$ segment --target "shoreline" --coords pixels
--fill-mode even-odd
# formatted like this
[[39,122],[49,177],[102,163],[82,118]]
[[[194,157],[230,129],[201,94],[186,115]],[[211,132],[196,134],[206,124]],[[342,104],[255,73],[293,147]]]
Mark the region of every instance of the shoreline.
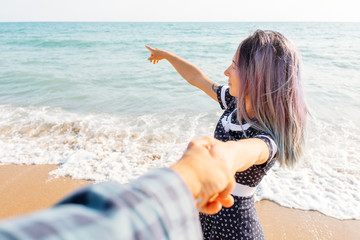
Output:
[[[0,220],[29,213],[38,210],[44,209],[52,206],[64,197],[74,191],[93,183],[93,181],[80,180],[61,177],[57,178],[49,174],[53,170],[57,168],[57,165],[0,165],[0,202],[1,206],[0,215]],[[254,203],[267,240],[306,239],[340,240],[344,239],[351,240],[359,239],[358,229],[360,229],[360,220],[341,220],[331,217],[325,215],[316,211],[309,211],[294,209],[283,207],[276,203],[268,200],[264,200]]]
[[330,240],[358,240],[360,236],[358,232],[360,228],[360,220],[342,220],[327,216],[315,210],[303,210],[292,208],[284,207],[275,202],[268,200],[261,200],[261,201],[254,203],[267,240],[309,240],[313,239]]

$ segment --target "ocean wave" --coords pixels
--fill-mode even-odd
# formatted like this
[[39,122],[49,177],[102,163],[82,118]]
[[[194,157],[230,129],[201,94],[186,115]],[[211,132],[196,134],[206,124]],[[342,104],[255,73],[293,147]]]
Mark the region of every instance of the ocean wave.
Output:
[[340,122],[312,117],[309,123],[307,138],[307,146],[302,159],[293,169],[280,168],[277,165],[264,179],[258,188],[257,199],[270,199],[284,206],[306,210],[316,210],[333,217],[341,219],[360,219],[360,196],[356,193],[360,187],[360,154],[358,150],[358,145],[360,142],[360,127],[349,119],[343,118]]
[[[68,176],[81,179],[90,179],[99,182],[111,180],[125,183],[139,176],[152,168],[169,166],[180,158],[189,141],[195,138],[212,134],[218,116],[206,113],[192,114],[188,113],[115,115],[111,114],[71,113],[58,108],[43,107],[39,108],[31,107],[13,107],[9,105],[0,105],[0,164],[57,164],[58,168],[51,173],[57,176]],[[306,148],[302,161],[293,169],[280,168],[276,166],[266,176],[258,189],[257,199],[271,199],[282,205],[302,209],[319,211],[327,215],[342,219],[360,219],[360,207],[357,203],[360,199],[357,193],[360,186],[360,154],[357,149],[360,141],[360,129],[354,122],[345,118],[340,122],[313,117],[309,123]]]
[[[55,173],[60,176],[69,176],[76,178],[92,179],[97,181],[116,180],[122,182],[126,182],[153,167],[167,166],[179,158],[191,139],[202,136],[213,127],[209,120],[210,116],[206,114],[191,115],[182,113],[174,114],[170,116],[158,114],[138,115],[80,114],[47,107],[39,108],[30,107],[25,108],[0,105],[1,116],[0,121],[0,141],[2,147],[0,151],[0,162],[4,164],[12,163],[19,164],[57,164],[61,167]],[[185,119],[192,122],[183,121]]]

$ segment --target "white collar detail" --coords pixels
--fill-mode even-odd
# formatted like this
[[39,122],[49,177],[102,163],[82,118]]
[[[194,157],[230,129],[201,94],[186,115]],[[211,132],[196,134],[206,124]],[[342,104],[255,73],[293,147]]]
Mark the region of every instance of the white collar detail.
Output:
[[224,128],[225,132],[229,132],[230,130],[235,131],[244,131],[251,127],[251,124],[247,123],[246,123],[242,125],[231,123],[232,115],[235,111],[235,109],[229,116],[222,118],[221,122]]

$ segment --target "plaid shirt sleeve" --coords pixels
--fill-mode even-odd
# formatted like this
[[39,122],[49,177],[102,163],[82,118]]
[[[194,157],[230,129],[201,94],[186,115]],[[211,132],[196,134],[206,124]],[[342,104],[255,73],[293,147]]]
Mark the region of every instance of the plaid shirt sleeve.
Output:
[[19,239],[90,239],[157,239],[201,239],[202,235],[197,212],[192,195],[183,181],[175,172],[167,168],[158,168],[150,171],[146,174],[126,185],[121,185],[117,183],[106,183],[96,184],[76,192],[52,208],[26,216],[3,221],[0,225],[0,239],[14,240]]

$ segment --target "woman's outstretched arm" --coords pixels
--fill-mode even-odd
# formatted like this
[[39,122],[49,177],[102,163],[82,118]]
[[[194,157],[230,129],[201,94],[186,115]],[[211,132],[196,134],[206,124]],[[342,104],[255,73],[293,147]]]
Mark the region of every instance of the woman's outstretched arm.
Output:
[[150,62],[157,63],[161,60],[165,59],[170,62],[170,63],[183,78],[192,85],[197,87],[203,91],[209,96],[216,101],[218,101],[216,92],[219,84],[210,80],[202,71],[190,63],[172,53],[159,49],[154,49],[148,46],[145,47],[151,52],[151,56],[149,58]]
[[264,140],[258,138],[254,138],[244,139],[236,141],[231,141],[223,142],[211,137],[207,137],[199,139],[190,142],[189,146],[192,146],[194,144],[202,145],[208,148],[211,155],[216,158],[225,159],[234,162],[237,170],[235,171],[239,172],[243,171],[247,169],[253,165],[260,165],[266,162],[269,158],[270,154],[269,149],[267,145]]

